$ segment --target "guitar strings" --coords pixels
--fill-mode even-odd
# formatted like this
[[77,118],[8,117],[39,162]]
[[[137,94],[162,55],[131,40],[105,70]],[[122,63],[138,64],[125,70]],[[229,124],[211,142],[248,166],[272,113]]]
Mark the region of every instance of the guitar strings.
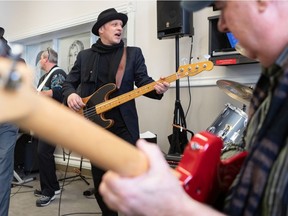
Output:
[[90,118],[97,115],[95,107],[89,107],[91,108],[83,109],[83,115],[87,118],[89,119]]
[[[97,107],[93,106],[86,109],[83,109],[83,115],[88,119],[97,115],[100,115],[96,113],[96,108]],[[138,91],[142,92],[144,87],[148,90],[149,93],[151,87],[152,88],[155,84],[157,82],[151,82],[153,83],[149,83],[148,85],[138,88]],[[169,83],[173,80],[175,80],[174,76],[176,75],[177,79],[176,77],[176,80],[180,78],[178,76],[177,78],[178,73],[174,74],[173,74],[167,77],[166,76],[166,81],[170,82]],[[126,93],[122,95],[121,96],[122,100],[125,99],[123,100],[129,101],[130,99],[131,91],[129,95],[126,95]],[[110,99],[110,101],[112,104],[114,99],[115,100],[117,101],[117,99],[116,98],[114,98]],[[102,107],[106,105],[104,104],[102,104],[102,106],[100,102],[100,104],[96,105]],[[136,94],[138,94],[140,93],[136,91]],[[103,113],[102,111],[100,114]],[[158,82],[160,81],[159,79]],[[106,102],[101,102],[104,103]],[[118,97],[120,97],[119,95]],[[112,99],[112,102],[111,101]]]
[[[88,107],[87,109],[83,109],[83,115],[88,118],[90,118],[97,115],[100,115],[96,113],[96,110],[95,106],[91,106],[93,107]],[[118,99],[115,98],[109,99],[110,103],[117,103],[118,100],[119,102],[119,98],[120,96],[122,101],[127,101],[131,100],[131,97],[132,93],[130,92],[129,94],[126,93],[117,97]],[[101,103],[97,105],[96,105],[99,109],[103,109],[107,111],[110,109],[106,110],[105,107],[105,101]],[[150,86],[153,83],[149,83],[151,84],[148,86],[145,87],[149,90],[152,87]],[[138,96],[140,90],[141,93],[141,89],[137,89],[139,90],[135,92]],[[136,97],[132,96],[132,99]],[[122,104],[120,101],[119,105]],[[111,109],[115,107],[113,105],[113,107]],[[103,113],[102,111],[100,114]]]

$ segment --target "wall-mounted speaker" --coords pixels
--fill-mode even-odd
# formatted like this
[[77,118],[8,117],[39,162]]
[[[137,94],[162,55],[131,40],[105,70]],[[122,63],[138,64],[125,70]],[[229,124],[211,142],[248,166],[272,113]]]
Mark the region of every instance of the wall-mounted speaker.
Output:
[[181,1],[165,1],[157,0],[157,35],[158,39],[167,38],[171,38],[177,36],[191,36],[194,34],[193,21],[193,13],[189,12],[185,10],[181,7]]

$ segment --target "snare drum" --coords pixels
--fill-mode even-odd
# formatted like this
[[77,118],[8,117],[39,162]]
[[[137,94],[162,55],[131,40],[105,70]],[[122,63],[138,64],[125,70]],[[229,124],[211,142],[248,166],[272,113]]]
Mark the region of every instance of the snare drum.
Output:
[[231,141],[231,142],[236,144],[241,143],[241,139],[243,132],[245,129],[247,125],[248,118],[246,113],[240,109],[235,107],[232,105],[228,103],[225,108],[222,112],[216,119],[213,123],[208,129],[207,127],[207,131],[210,132],[223,139],[224,145],[226,141],[227,142]]

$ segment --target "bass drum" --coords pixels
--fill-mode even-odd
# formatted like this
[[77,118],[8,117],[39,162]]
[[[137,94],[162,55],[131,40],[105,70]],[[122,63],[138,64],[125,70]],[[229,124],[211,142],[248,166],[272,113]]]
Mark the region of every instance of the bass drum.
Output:
[[224,144],[225,146],[225,143],[231,142],[235,144],[241,144],[241,141],[242,135],[247,125],[248,119],[247,114],[243,111],[241,109],[237,108],[232,105],[228,103],[225,108],[216,119],[211,126],[207,128],[207,131],[214,134],[219,137],[223,139]]

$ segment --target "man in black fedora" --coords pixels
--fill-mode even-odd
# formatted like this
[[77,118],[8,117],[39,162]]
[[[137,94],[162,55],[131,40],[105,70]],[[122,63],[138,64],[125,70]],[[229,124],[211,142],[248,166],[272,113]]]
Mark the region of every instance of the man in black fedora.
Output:
[[[92,94],[100,88],[109,83],[114,83],[117,87],[114,92],[110,95],[110,98],[118,96],[128,92],[134,90],[134,85],[140,87],[155,81],[148,76],[147,69],[141,49],[137,47],[124,47],[124,43],[122,39],[123,35],[123,28],[126,24],[128,20],[127,14],[119,13],[112,7],[100,13],[96,22],[92,29],[92,33],[100,37],[97,42],[88,49],[80,51],[74,64],[64,83],[63,88],[64,101],[72,110],[77,111],[81,110],[85,105],[81,99]],[[138,118],[134,99],[127,102],[112,109],[104,114],[106,119],[112,119],[114,124],[107,126],[103,126],[108,130],[121,138],[134,145],[139,138],[139,131]],[[92,172],[95,189],[95,196],[104,216],[111,216],[117,215],[117,212],[111,211],[103,201],[98,189],[100,182],[105,171],[102,170],[92,164]],[[164,92],[166,92],[170,83],[165,82],[154,85],[154,90],[144,95],[155,99],[161,99]],[[95,122],[98,124],[102,125],[102,122]],[[81,133],[81,127],[78,132]]]

